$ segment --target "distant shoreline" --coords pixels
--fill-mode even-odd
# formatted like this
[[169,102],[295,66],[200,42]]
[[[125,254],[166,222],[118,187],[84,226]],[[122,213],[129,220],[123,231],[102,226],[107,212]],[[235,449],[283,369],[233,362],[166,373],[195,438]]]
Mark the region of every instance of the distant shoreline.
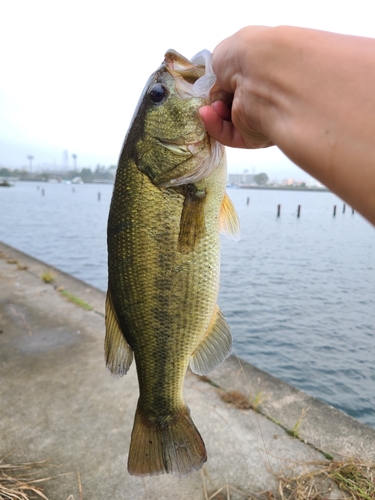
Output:
[[[300,191],[321,192],[331,192],[325,187],[321,187],[315,186],[311,187],[305,186],[264,186],[242,185],[235,185],[227,184],[227,188],[232,189],[241,189],[264,190]],[[102,179],[94,179],[88,182],[83,182],[77,183],[70,180],[58,180],[54,179],[50,180],[42,179],[29,179],[9,178],[3,182],[9,182],[8,185],[13,186],[15,182],[19,181],[26,182],[52,183],[69,184],[73,185],[82,184],[114,184],[114,181],[110,180]],[[8,184],[1,184],[1,178],[0,180],[0,187],[5,186]]]
[[243,186],[229,185],[226,187],[236,189],[242,189],[265,190],[276,190],[295,191],[299,191],[322,192],[331,192],[325,187],[318,187],[296,186]]

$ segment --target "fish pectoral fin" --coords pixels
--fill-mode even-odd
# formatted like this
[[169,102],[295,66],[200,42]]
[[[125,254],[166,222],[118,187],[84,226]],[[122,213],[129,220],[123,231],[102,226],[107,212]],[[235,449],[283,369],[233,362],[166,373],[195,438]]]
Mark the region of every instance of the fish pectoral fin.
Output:
[[230,355],[232,348],[232,338],[230,329],[221,311],[217,305],[215,311],[215,312],[204,338],[192,355],[190,361],[190,367],[193,372],[200,375],[206,375],[218,367]]
[[178,250],[183,253],[188,253],[194,249],[197,243],[204,237],[206,229],[205,225],[204,208],[204,204],[206,197],[205,191],[199,192],[193,184],[188,184],[185,189],[185,198],[180,220],[180,228],[178,240]]
[[121,377],[126,374],[129,369],[133,359],[133,351],[126,341],[122,331],[118,322],[117,316],[114,308],[110,292],[108,290],[107,294],[105,308],[105,323],[106,327],[105,344],[105,354],[106,366],[112,374],[118,377]]
[[228,195],[229,194],[225,194],[223,201],[220,208],[220,214],[219,218],[220,222],[220,232],[227,237],[236,241],[240,240],[240,225],[237,213],[233,204]]

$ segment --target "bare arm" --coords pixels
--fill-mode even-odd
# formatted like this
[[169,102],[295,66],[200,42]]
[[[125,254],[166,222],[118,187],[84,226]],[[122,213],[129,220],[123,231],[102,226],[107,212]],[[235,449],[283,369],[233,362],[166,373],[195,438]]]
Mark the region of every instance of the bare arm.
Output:
[[275,144],[293,161],[349,203],[375,225],[375,39],[356,37],[294,27],[265,28],[261,27],[247,27],[220,43],[213,53],[213,68],[223,89],[234,94],[231,111],[221,101],[201,109],[201,116],[208,132],[222,144],[234,147],[259,148]]

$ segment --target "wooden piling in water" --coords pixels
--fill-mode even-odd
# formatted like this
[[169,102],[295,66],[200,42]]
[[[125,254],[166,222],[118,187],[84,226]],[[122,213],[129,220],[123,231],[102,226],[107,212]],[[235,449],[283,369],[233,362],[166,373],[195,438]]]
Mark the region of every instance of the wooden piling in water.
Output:
[[45,194],[45,191],[43,187],[41,191],[42,196],[46,195]]
[[277,217],[280,217],[281,210],[281,206],[282,205],[278,204],[277,209]]
[[300,218],[301,209],[301,205],[298,205],[297,210],[297,218]]
[[345,213],[346,208],[346,204],[344,202],[343,207],[342,213]]
[[101,199],[101,194],[102,193],[98,192],[97,197],[98,201],[102,200]]
[[250,199],[251,198],[247,197],[247,203],[245,204],[249,205],[250,203]]
[[333,215],[335,218],[336,214],[336,205],[334,205],[333,210]]

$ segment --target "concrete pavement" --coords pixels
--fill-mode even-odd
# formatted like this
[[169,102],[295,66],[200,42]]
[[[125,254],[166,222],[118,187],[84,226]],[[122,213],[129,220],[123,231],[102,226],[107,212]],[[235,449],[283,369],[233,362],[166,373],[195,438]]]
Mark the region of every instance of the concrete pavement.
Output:
[[[104,326],[104,293],[0,242],[0,458],[11,452],[12,462],[48,460],[59,466],[50,473],[56,476],[45,484],[44,491],[50,500],[67,500],[70,494],[77,500],[135,500],[172,499],[203,500],[226,484],[231,485],[230,498],[266,498],[277,489],[276,474],[287,469],[295,472],[308,462],[330,456],[344,456],[375,460],[375,430],[368,427],[251,365],[232,357],[205,380],[189,372],[185,384],[185,398],[207,447],[208,459],[203,471],[184,479],[167,476],[136,478],[127,473],[126,465],[131,432],[138,393],[135,367],[122,379],[113,378],[105,369],[103,356]],[[239,409],[221,398],[231,390],[239,391],[256,404],[260,413],[247,409]],[[71,299],[78,298],[91,305],[92,310],[87,310],[61,294],[63,288]],[[41,278],[44,273],[53,274],[53,283],[46,283]],[[327,498],[341,498],[334,489]]]

